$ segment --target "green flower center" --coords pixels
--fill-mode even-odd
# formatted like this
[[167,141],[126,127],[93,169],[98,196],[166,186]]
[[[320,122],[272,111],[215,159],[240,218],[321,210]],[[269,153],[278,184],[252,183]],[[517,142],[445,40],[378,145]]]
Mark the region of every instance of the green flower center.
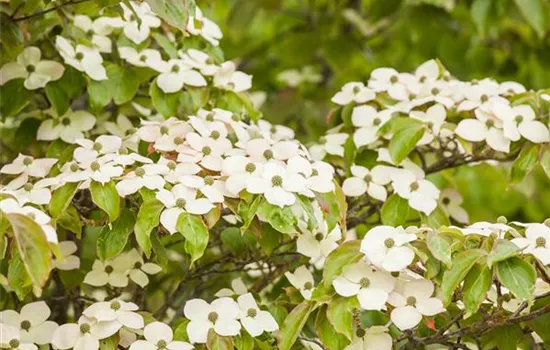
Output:
[[394,239],[390,238],[386,238],[388,239],[385,239],[384,244],[387,248],[391,248],[395,246],[395,242]]
[[306,282],[304,285],[304,290],[310,290],[314,287],[313,286],[312,282]]
[[26,320],[23,320],[20,324],[20,328],[27,331],[31,328],[31,324],[30,321]]
[[180,71],[180,67],[177,65],[173,65],[171,69],[172,72],[177,73]]
[[210,176],[206,176],[204,179],[204,181],[205,185],[212,186],[214,183],[214,179]]
[[380,119],[377,117],[373,119],[373,125],[376,126],[380,125],[381,123],[381,119]]
[[390,83],[394,84],[398,82],[399,80],[398,76],[396,75],[392,75],[394,76],[390,77]]
[[142,54],[139,58],[139,59],[141,62],[145,62],[147,59],[146,55]]
[[319,173],[317,169],[312,169],[312,171],[311,176],[315,176],[319,175]]
[[503,224],[507,224],[507,218],[504,216],[499,216],[497,219],[497,223]]
[[167,168],[168,166],[169,170],[173,170],[172,171],[176,169],[177,165],[174,161],[171,161],[167,163]]
[[536,248],[545,247],[546,245],[546,239],[543,237],[538,237],[536,240]]
[[277,187],[282,185],[283,181],[282,177],[278,175],[276,175],[271,178],[272,186]]
[[431,94],[434,95],[438,95],[440,91],[438,88],[432,88],[431,90]]
[[364,181],[367,182],[367,183],[372,181],[372,176],[369,174],[368,174],[364,177]]
[[69,126],[71,124],[71,120],[68,118],[63,118],[61,122],[61,124],[65,126]]
[[28,192],[32,190],[33,189],[33,185],[30,183],[26,183],[28,184],[25,184],[23,188],[24,188],[24,190]]
[[160,350],[162,349],[166,349],[168,344],[167,343],[165,340],[159,340],[156,345],[158,347],[156,348]]
[[370,286],[370,282],[371,283],[369,279],[365,277],[363,277],[359,282],[359,283],[362,289],[363,288],[368,288]]
[[267,160],[269,160],[273,158],[273,151],[271,150],[265,150],[263,153],[264,158]]
[[488,119],[485,123],[488,128],[489,126],[489,128],[494,126],[495,123],[494,120],[490,119]]
[[514,118],[516,122],[517,123],[521,123],[523,120],[523,116],[519,115],[518,115]]
[[108,274],[112,273],[114,270],[115,269],[111,266],[109,265],[105,267],[104,271]]
[[112,301],[110,305],[110,307],[111,309],[116,311],[120,309],[121,307],[121,305],[119,301]]
[[353,88],[353,93],[356,94],[357,94],[361,91],[360,87],[356,86]]
[[28,65],[26,68],[26,69],[28,73],[32,73],[35,72],[36,69],[34,65]]
[[166,126],[161,126],[160,128],[160,132],[163,136],[164,135],[168,134],[169,130],[170,129]]
[[233,121],[237,122],[241,121],[241,119],[239,115],[235,113],[234,113],[231,118],[232,118]]
[[33,162],[33,158],[29,157],[27,157],[23,159],[23,164],[26,166],[28,166],[32,164]]
[[483,102],[487,102],[489,98],[486,94],[484,94],[480,96],[480,101]]
[[412,184],[411,182],[410,189],[411,191],[415,191],[419,189],[419,184],[417,182],[413,182]]
[[219,316],[218,315],[216,312],[210,312],[208,315],[208,320],[213,323],[215,323],[217,320]]
[[415,297],[411,296],[409,296],[406,300],[407,305],[414,306],[415,306],[416,302],[417,301]]
[[20,343],[21,342],[17,339],[13,339],[9,341],[9,344],[10,348],[15,349],[19,347]]
[[319,234],[318,232],[315,236],[315,239],[318,241],[322,241],[324,239],[324,235],[323,234],[319,232]]
[[360,328],[356,330],[356,336],[360,338],[362,338],[366,335],[366,331],[363,329]]
[[215,130],[211,132],[210,137],[215,140],[216,140],[221,136],[219,131]]
[[145,175],[145,170],[143,168],[139,167],[137,169],[136,167],[135,174],[140,177],[141,177]]
[[214,114],[212,113],[208,113],[205,118],[208,121],[214,121]]
[[177,136],[177,137],[174,138],[174,143],[175,145],[179,145],[183,144],[184,140],[182,137]]
[[427,77],[426,76],[422,76],[419,78],[419,82],[422,83],[424,83],[426,81]]
[[257,316],[257,312],[256,309],[251,308],[247,310],[247,315],[248,317],[252,317],[252,318]]
[[450,203],[450,199],[447,197],[443,197],[442,202],[444,205],[449,205]]
[[411,94],[413,93],[409,94],[409,100],[413,100],[418,96],[415,94]]
[[253,163],[247,163],[245,167],[245,171],[251,173],[255,171],[256,169],[256,165]]
[[185,208],[186,202],[186,200],[182,198],[178,198],[176,201],[176,205],[177,207],[182,209]]
[[211,148],[208,146],[206,146],[202,148],[202,153],[206,156],[210,155],[212,152]]
[[84,54],[80,52],[77,52],[75,56],[75,59],[80,61],[81,60],[84,58]]
[[83,334],[85,334],[89,332],[91,327],[90,326],[88,323],[84,323],[82,324],[81,324],[79,328],[80,328],[80,332]]
[[93,171],[98,171],[100,168],[100,164],[96,161],[95,161],[91,163],[90,168]]
[[142,267],[142,263],[138,261],[134,264],[134,268],[136,269],[140,269]]

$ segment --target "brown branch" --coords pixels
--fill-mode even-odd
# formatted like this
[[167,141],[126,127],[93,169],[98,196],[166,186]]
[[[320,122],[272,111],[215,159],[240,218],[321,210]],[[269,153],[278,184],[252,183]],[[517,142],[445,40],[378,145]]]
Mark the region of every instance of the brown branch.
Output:
[[[10,19],[14,22],[17,22],[26,20],[38,17],[43,15],[57,10],[67,6],[74,5],[86,2],[91,0],[71,0],[69,1],[61,4],[57,6],[36,12],[32,14],[18,17],[14,17]],[[15,13],[11,16],[15,15]]]

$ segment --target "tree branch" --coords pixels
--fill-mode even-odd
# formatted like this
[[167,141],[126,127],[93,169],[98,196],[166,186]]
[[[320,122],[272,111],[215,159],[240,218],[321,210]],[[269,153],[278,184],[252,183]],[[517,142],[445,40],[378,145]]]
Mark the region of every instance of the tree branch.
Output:
[[[32,14],[18,17],[12,17],[11,19],[13,22],[17,22],[26,20],[38,17],[43,15],[57,10],[67,6],[74,5],[90,1],[91,0],[71,0],[69,1],[61,4],[54,7],[39,11]],[[15,15],[17,11],[16,11],[11,15],[13,16]]]

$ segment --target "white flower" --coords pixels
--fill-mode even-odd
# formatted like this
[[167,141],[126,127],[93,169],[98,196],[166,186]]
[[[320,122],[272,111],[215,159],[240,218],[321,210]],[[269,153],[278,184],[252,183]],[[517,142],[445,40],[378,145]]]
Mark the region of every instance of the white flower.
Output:
[[0,312],[0,323],[12,326],[18,330],[20,336],[19,340],[23,343],[34,343],[40,345],[44,345],[50,343],[52,337],[52,333],[57,329],[58,324],[52,321],[47,321],[51,314],[51,312],[47,304],[43,301],[39,301],[24,305],[19,313],[13,310],[7,310]]
[[184,309],[184,316],[191,321],[187,326],[187,333],[191,343],[206,343],[208,333],[210,329],[214,329],[216,333],[222,336],[234,336],[240,333],[241,325],[238,321],[239,313],[239,308],[237,304],[233,299],[227,297],[223,297],[215,300],[210,304],[203,300],[199,299],[193,299],[186,302]]
[[37,47],[29,46],[24,49],[21,54],[18,55],[17,62],[11,62],[4,64],[0,70],[0,85],[4,84],[8,81],[19,78],[25,78],[24,87],[29,90],[33,90],[45,87],[48,82],[60,79],[64,72],[64,66],[57,62],[48,60],[40,60],[41,56],[41,52]]
[[459,193],[455,190],[451,188],[448,188],[441,191],[441,196],[439,202],[444,211],[451,217],[458,222],[467,224],[469,221],[469,216],[465,209],[461,205],[463,200]]
[[440,72],[439,66],[437,62],[433,59],[427,61],[422,64],[416,69],[414,74],[418,81],[422,84],[437,80],[439,78]]
[[257,121],[257,125],[264,138],[270,139],[275,141],[290,140],[294,139],[295,135],[294,131],[290,128],[283,125],[275,125],[265,120],[261,119]]
[[90,285],[97,287],[108,285],[115,287],[126,287],[128,284],[128,270],[125,266],[121,266],[115,257],[115,259],[104,261],[97,260],[93,263],[91,271],[87,273],[83,282]]
[[249,334],[254,337],[260,336],[264,332],[273,332],[279,330],[278,324],[270,313],[266,311],[260,310],[251,293],[247,293],[238,297],[237,301],[240,309],[240,321]]
[[184,52],[181,50],[177,53],[186,65],[191,67],[200,71],[203,75],[210,76],[214,75],[218,69],[218,66],[212,63],[213,59],[207,54],[202,51],[197,50],[191,48]]
[[304,83],[311,83],[316,84],[322,80],[322,75],[316,72],[312,66],[306,66],[299,69],[293,69],[287,70],[280,72],[277,76],[277,80],[283,82],[287,86],[296,87]]
[[389,272],[401,271],[411,264],[415,256],[414,251],[410,248],[406,246],[407,243],[416,240],[417,237],[413,234],[409,234],[401,227],[396,228],[389,226],[382,225],[371,229],[367,232],[361,243],[361,252],[364,253],[368,260],[377,267],[385,270]]
[[[160,139],[164,135],[168,135],[171,128],[175,126],[185,124],[179,120],[173,117],[169,118],[169,119],[161,121],[150,121],[142,120],[142,126],[136,131],[140,139],[147,142],[155,142]],[[136,104],[133,107],[140,106]],[[143,112],[147,112],[145,109]]]
[[100,346],[99,340],[107,338],[116,333],[120,329],[120,325],[117,321],[99,322],[93,318],[89,318],[83,315],[79,318],[78,323],[70,323],[62,325],[55,330],[51,342],[54,348],[62,350],[68,349],[79,350],[97,350]]
[[0,173],[11,175],[18,175],[23,174],[17,179],[23,183],[27,182],[29,176],[33,177],[44,178],[50,171],[54,164],[56,164],[58,160],[54,158],[48,158],[34,159],[33,157],[20,154],[13,161],[12,163],[4,165],[0,170]]
[[502,117],[504,121],[503,128],[504,136],[513,141],[518,141],[521,136],[534,143],[539,143],[550,142],[550,132],[545,124],[540,121],[535,120],[536,116],[532,107],[528,105],[510,106],[506,104],[495,104],[494,109],[496,114]]
[[234,279],[231,282],[231,289],[227,288],[224,288],[218,291],[215,295],[217,297],[230,297],[236,295],[241,295],[245,294],[249,291],[248,290],[245,284],[242,279],[241,277]]
[[544,224],[530,224],[525,231],[525,238],[515,238],[511,241],[526,253],[534,256],[545,265],[550,265],[550,228]]
[[331,101],[337,104],[342,105],[346,105],[352,102],[355,102],[359,104],[372,100],[377,96],[374,91],[366,87],[363,83],[357,82],[351,82],[344,85],[341,90],[332,97]]
[[118,47],[120,57],[129,63],[135,66],[140,67],[148,67],[157,70],[161,68],[166,62],[162,58],[161,53],[157,50],[148,48],[138,51],[135,48],[127,46],[129,47]]
[[138,113],[145,117],[149,121],[153,121],[160,122],[165,121],[165,119],[163,115],[159,113],[156,109],[152,108],[148,108],[139,104],[135,102],[131,102],[131,104]]
[[313,198],[314,194],[310,190],[320,193],[326,193],[334,191],[334,182],[333,184],[334,168],[329,164],[322,161],[311,162],[302,156],[298,155],[288,158],[287,167],[288,171],[301,175],[306,178],[307,183],[306,186],[309,190],[300,193]]
[[86,139],[78,139],[74,141],[81,147],[78,147],[74,150],[73,157],[77,162],[87,165],[96,160],[101,155],[118,152],[122,145],[122,141],[120,137],[111,135],[101,135],[94,141]]
[[17,199],[20,204],[23,205],[29,202],[33,204],[42,205],[49,204],[51,197],[51,190],[46,186],[49,186],[50,181],[47,179],[40,180],[34,184],[28,182],[23,184],[20,180],[23,176],[20,175],[15,179],[6,185],[6,187],[2,189],[2,192],[10,193],[14,195]]
[[185,162],[177,163],[175,161],[169,160],[165,158],[160,158],[157,164],[165,165],[168,169],[163,175],[165,180],[170,183],[175,184],[181,182],[185,175],[192,175],[196,174],[202,170],[201,167],[194,163],[189,163]]
[[123,114],[119,114],[116,119],[116,122],[107,121],[102,124],[103,128],[108,132],[113,135],[120,137],[123,141],[123,145],[127,147],[137,153],[138,148],[139,138],[133,125],[129,118]]
[[433,298],[434,286],[431,281],[423,279],[406,281],[399,292],[395,291],[390,294],[389,303],[395,307],[391,314],[391,321],[401,330],[405,330],[413,328],[420,322],[423,316],[433,316],[442,312],[445,310],[440,299]]
[[16,200],[11,198],[7,198],[0,201],[0,210],[5,214],[10,214],[12,213],[25,215],[29,217],[37,223],[41,228],[45,235],[45,237],[48,242],[57,243],[58,241],[56,230],[52,227],[51,223],[51,219],[48,215],[41,211],[33,207],[29,206],[21,206]]
[[187,175],[182,177],[182,183],[186,186],[191,188],[196,189],[202,193],[210,202],[215,203],[222,203],[224,200],[224,194],[227,194],[225,190],[225,183],[222,181],[209,175],[203,178],[195,175]]
[[186,85],[197,87],[207,86],[205,78],[198,72],[194,70],[189,66],[185,64],[183,60],[179,59],[171,59],[167,62],[164,62],[156,67],[153,67],[161,73],[157,78],[156,82],[159,88],[166,93],[173,93],[181,90]]
[[444,106],[438,103],[428,108],[426,112],[418,111],[410,111],[410,117],[414,119],[422,121],[426,126],[426,131],[421,139],[417,143],[417,145],[425,145],[431,143],[435,137],[439,135],[440,130],[446,119],[446,110]]
[[[143,2],[130,1],[131,9],[123,3],[120,4],[123,10],[124,23],[123,24],[123,31],[125,36],[136,44],[140,44],[148,38],[150,34],[150,28],[156,28],[161,25],[161,21],[151,10],[148,4]],[[136,14],[139,18],[139,22],[136,16]]]
[[188,32],[194,35],[200,35],[214,46],[218,46],[220,40],[223,36],[221,30],[217,24],[207,18],[203,16],[202,12],[197,6],[195,9],[195,16],[190,16],[186,28]]
[[489,79],[485,79],[474,84],[470,83],[465,84],[462,88],[465,99],[457,106],[457,111],[470,111],[486,104],[499,103],[507,104],[508,102],[505,98],[498,96],[499,92],[499,84]]
[[476,234],[488,237],[493,233],[497,235],[498,238],[504,238],[505,233],[514,229],[511,227],[502,223],[493,223],[481,221],[482,222],[477,222],[466,227],[460,229],[465,235]]
[[144,321],[142,316],[134,311],[138,311],[138,306],[133,303],[115,299],[107,302],[96,302],[83,311],[84,316],[95,319],[99,322],[113,322],[118,324],[119,329],[124,326],[133,329],[141,329],[144,325]]
[[413,172],[405,169],[399,169],[394,171],[390,174],[392,181],[392,185],[395,191],[399,196],[408,200],[410,207],[429,215],[437,206],[437,202],[440,192],[438,188],[429,181],[424,179],[418,179]]
[[82,72],[85,72],[88,76],[94,80],[106,80],[107,76],[106,71],[102,64],[103,60],[99,50],[79,44],[74,47],[68,40],[58,34],[55,45],[66,64],[67,64]]
[[4,348],[16,350],[37,350],[38,348],[35,344],[23,342],[21,341],[19,327],[14,327],[8,324],[0,323],[0,347],[4,349]]
[[80,266],[80,260],[77,255],[73,255],[77,250],[77,245],[72,241],[63,241],[58,243],[58,247],[62,255],[63,259],[58,260],[54,260],[54,267],[60,270],[65,270],[63,271],[78,269]]
[[312,146],[309,150],[315,160],[322,160],[327,154],[334,155],[342,157],[344,156],[344,146],[349,136],[347,133],[328,133],[320,138],[321,144]]
[[411,93],[417,94],[419,91],[419,85],[415,76],[408,73],[400,73],[392,68],[377,68],[372,71],[368,86],[377,92],[386,91],[391,98],[399,101],[408,99]]
[[189,350],[194,349],[192,345],[186,342],[173,340],[173,331],[169,326],[161,322],[152,322],[146,325],[143,331],[145,340],[137,340],[130,345],[130,350],[154,350],[158,349],[181,350]]
[[76,163],[71,164],[70,171],[72,172],[67,172],[63,178],[65,182],[77,182],[86,181],[83,185],[84,189],[88,187],[90,183],[90,180],[104,184],[108,182],[113,178],[121,176],[123,172],[123,168],[115,163],[111,161],[107,158],[101,158],[94,160],[87,164],[85,163],[80,164],[80,168]]
[[252,76],[240,71],[237,71],[235,64],[231,61],[225,61],[219,68],[216,72],[214,76],[214,86],[224,89],[229,90],[236,92],[242,92],[247,90],[251,88],[252,84]]
[[166,166],[155,164],[146,164],[141,167],[139,167],[127,174],[121,181],[116,184],[116,188],[119,194],[123,197],[130,195],[145,187],[151,190],[159,190],[163,188],[166,182],[164,178],[160,175],[165,171]]
[[315,286],[313,277],[311,273],[306,266],[302,265],[295,270],[294,273],[289,272],[285,272],[285,276],[291,284],[293,286],[300,291],[305,300],[310,300],[312,292]]
[[353,125],[359,128],[353,133],[353,140],[357,147],[371,144],[379,138],[378,131],[385,123],[389,121],[392,115],[393,111],[389,109],[378,111],[373,107],[368,105],[361,105],[353,109],[351,117]]
[[296,200],[295,193],[303,192],[306,188],[306,181],[303,176],[290,172],[280,164],[273,162],[265,164],[262,174],[262,177],[253,177],[249,179],[247,191],[254,194],[263,194],[267,201],[272,204],[281,207],[294,204]]
[[367,310],[382,310],[387,302],[389,294],[393,291],[396,281],[389,273],[381,271],[373,270],[366,262],[360,262],[344,268],[342,275],[335,279],[332,284],[339,295],[346,297],[357,296],[362,309]]
[[92,21],[89,16],[81,15],[76,15],[74,18],[74,25],[84,31],[84,32],[90,39],[92,43],[100,52],[107,53],[112,53],[112,46],[111,41],[108,35],[111,34],[114,28],[120,26],[117,19],[108,17],[100,17]]
[[215,206],[206,198],[197,198],[197,194],[196,190],[185,186],[184,184],[176,184],[170,191],[162,189],[156,194],[156,198],[164,204],[166,208],[162,213],[160,217],[161,224],[172,234],[177,232],[176,224],[180,215],[185,212],[196,215],[202,215],[207,213]]
[[[362,329],[357,331],[356,336],[357,337],[351,344],[347,346],[344,350],[391,350],[393,347],[393,341],[391,336],[387,333],[388,331],[386,327],[382,326],[373,326],[365,330]],[[363,335],[360,338],[359,335]]]
[[391,182],[390,173],[395,169],[388,166],[380,165],[375,166],[370,170],[364,167],[356,165],[352,165],[350,169],[353,176],[345,180],[342,185],[342,189],[345,195],[354,197],[363,195],[366,192],[372,197],[383,202],[387,197],[387,191],[384,186],[388,185]]
[[321,211],[316,209],[315,214],[317,220],[318,226],[311,231],[307,229],[307,224],[301,220],[297,223],[302,232],[297,241],[297,252],[313,259],[316,259],[320,257],[326,258],[332,251],[338,247],[338,242],[342,237],[340,226],[337,225],[328,233],[328,223],[324,220]]
[[506,81],[508,82],[502,82],[499,87],[499,93],[502,95],[511,95],[518,94],[522,93],[526,91],[525,87],[519,83],[511,81]]
[[121,266],[125,266],[125,269],[127,269],[129,278],[138,285],[142,288],[149,284],[149,279],[147,275],[153,275],[158,273],[162,271],[162,268],[156,264],[149,262],[145,263],[141,255],[136,248],[129,251],[124,253],[123,253],[116,257],[117,264]]
[[227,190],[236,196],[244,189],[248,188],[249,181],[253,178],[259,178],[263,171],[263,163],[254,162],[249,158],[240,155],[226,158],[223,160],[222,173],[228,175],[225,183]]
[[94,126],[96,122],[96,118],[85,110],[75,111],[70,110],[61,117],[52,119],[47,119],[42,122],[37,132],[37,140],[52,141],[60,138],[67,143],[75,143],[76,140],[85,138],[83,132],[91,130]]
[[257,138],[251,140],[246,143],[246,153],[256,162],[269,162],[275,160],[286,160],[300,153],[300,146],[294,141],[287,140],[276,142],[275,144],[271,144],[268,139]]

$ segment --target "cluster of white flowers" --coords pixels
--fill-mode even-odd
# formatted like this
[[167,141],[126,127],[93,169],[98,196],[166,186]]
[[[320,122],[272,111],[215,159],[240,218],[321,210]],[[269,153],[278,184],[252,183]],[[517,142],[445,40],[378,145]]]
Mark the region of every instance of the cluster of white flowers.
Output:
[[[4,348],[26,350],[37,350],[39,346],[52,345],[55,349],[96,350],[100,348],[100,341],[119,333],[118,345],[134,350],[154,349],[189,350],[195,348],[190,343],[183,341],[173,339],[173,331],[167,324],[153,320],[146,324],[143,316],[138,313],[138,308],[136,304],[118,299],[96,302],[87,307],[76,322],[59,325],[55,322],[48,320],[52,312],[43,300],[24,305],[19,313],[13,309],[0,312],[0,346]],[[241,332],[241,325],[254,338],[266,332],[278,331],[279,326],[269,311],[261,310],[251,294],[247,293],[238,297],[237,301],[226,296],[215,300],[210,304],[200,299],[189,300],[185,305],[184,314],[190,321],[187,326],[188,337],[191,343],[206,343],[210,329],[223,336],[235,336]],[[142,335],[144,339],[138,339]]]

